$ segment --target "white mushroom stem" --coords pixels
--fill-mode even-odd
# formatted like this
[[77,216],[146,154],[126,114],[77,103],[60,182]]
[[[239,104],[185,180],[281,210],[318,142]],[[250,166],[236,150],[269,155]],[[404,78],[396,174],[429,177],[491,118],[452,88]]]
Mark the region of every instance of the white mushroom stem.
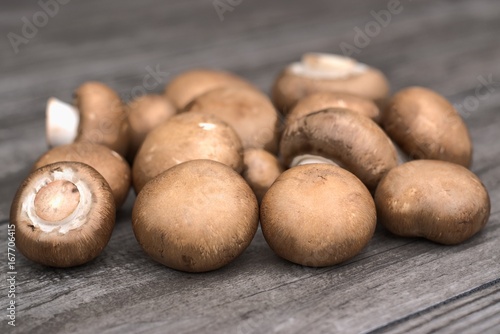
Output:
[[78,109],[71,105],[52,97],[47,101],[46,114],[46,136],[49,147],[59,146],[72,143],[76,137],[80,118]]
[[340,79],[355,75],[361,74],[367,70],[369,66],[358,62],[354,59],[338,55],[318,53],[308,53],[303,55],[301,62],[297,62],[290,65],[289,69],[295,74],[318,79]]
[[289,167],[293,167],[302,165],[320,163],[324,164],[328,164],[336,166],[341,166],[339,162],[319,156],[306,154],[304,155],[298,156],[293,159]]

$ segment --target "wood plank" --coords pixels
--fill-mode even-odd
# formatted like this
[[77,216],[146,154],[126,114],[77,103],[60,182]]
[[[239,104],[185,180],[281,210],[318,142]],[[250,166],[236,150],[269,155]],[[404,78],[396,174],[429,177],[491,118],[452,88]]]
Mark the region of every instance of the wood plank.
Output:
[[500,285],[500,278],[471,290],[465,292],[451,299],[416,313],[398,321],[373,331],[373,333],[405,333],[416,331],[428,333],[433,332],[437,332],[445,330],[449,332],[457,332],[495,333],[500,327]]

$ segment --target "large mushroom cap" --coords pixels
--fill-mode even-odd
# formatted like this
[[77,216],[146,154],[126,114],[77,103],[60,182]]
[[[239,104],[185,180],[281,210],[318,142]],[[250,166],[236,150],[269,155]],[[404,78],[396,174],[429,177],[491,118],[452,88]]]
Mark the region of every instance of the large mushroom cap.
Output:
[[269,98],[257,90],[239,87],[225,87],[210,91],[198,97],[189,104],[185,109],[189,111],[195,111],[212,114],[229,124],[234,129],[241,139],[244,148],[263,148],[271,152],[276,153],[278,148],[279,119],[276,111]]
[[125,157],[128,149],[128,123],[124,105],[117,93],[107,86],[99,82],[86,82],[79,87],[75,92],[75,105],[79,112],[80,116],[80,120],[78,130],[78,134],[75,141],[82,141],[105,145]]
[[410,158],[421,159],[432,159],[448,161],[469,167],[472,159],[472,143],[466,125],[454,108],[444,97],[428,89],[420,87],[410,87],[400,91],[392,97],[382,117],[382,123],[385,130],[389,135],[402,149]]
[[193,69],[180,74],[171,81],[166,87],[165,92],[167,96],[178,110],[182,110],[195,98],[211,90],[223,87],[242,87],[254,89],[253,85],[244,79],[233,74],[221,70],[203,69]]
[[374,191],[379,181],[389,170],[397,165],[397,154],[393,144],[380,127],[370,119],[346,109],[328,109],[313,113],[299,119],[292,123],[287,124],[280,143],[280,152],[285,166],[293,166],[299,163],[302,156],[309,155],[319,156],[332,161],[356,175],[370,190]]
[[85,164],[74,162],[60,162],[42,167],[30,174],[20,187],[12,204],[10,218],[16,229],[16,246],[22,254],[33,261],[44,265],[56,267],[68,267],[80,265],[90,261],[99,255],[109,241],[115,222],[115,206],[113,196],[107,182],[96,170]]
[[131,183],[131,171],[127,162],[116,152],[104,146],[85,142],[76,142],[72,144],[55,147],[44,154],[36,161],[33,168],[34,170],[53,163],[67,161],[79,162],[84,163],[92,167],[102,175],[109,185],[113,194],[115,200],[116,208],[120,208],[128,195]]
[[137,194],[147,182],[169,168],[186,161],[200,159],[208,159],[218,161],[227,165],[241,173],[243,166],[243,149],[239,137],[229,125],[212,115],[194,112],[190,112],[175,116],[156,128],[148,134],[135,159],[133,167],[133,184]]
[[244,151],[244,167],[242,175],[254,192],[259,202],[260,203],[264,195],[277,178],[284,171],[280,163],[276,157],[270,153],[262,149],[249,149]]
[[337,108],[348,109],[370,118],[374,121],[378,123],[380,115],[380,111],[376,104],[372,101],[361,97],[346,93],[332,92],[317,92],[300,99],[287,115],[286,122],[290,123],[311,113],[330,108]]
[[376,217],[375,206],[371,195],[364,185],[351,173],[336,166],[324,164],[311,164],[292,168],[284,172],[271,187],[266,194],[261,204],[260,217],[263,234],[270,247],[280,256],[292,262],[303,265],[317,267],[333,265],[348,260],[360,252],[367,244],[373,235],[376,224]]
[[176,110],[172,103],[164,95],[150,94],[141,96],[129,103],[127,107],[128,113],[128,120],[130,128],[130,141],[129,156],[133,158],[142,144],[147,134],[153,129],[167,120],[175,114]]
[[179,270],[191,272],[202,272],[217,269],[229,263],[245,250],[255,235],[258,225],[258,205],[254,194],[240,175],[225,165],[211,160],[196,160],[183,163],[168,170],[149,182],[138,196],[132,214],[132,222],[135,235],[143,250],[155,260],[169,267]]
[[312,93],[319,92],[341,92],[348,93],[366,98],[374,101],[380,104],[386,99],[389,93],[389,83],[383,74],[378,70],[347,57],[327,54],[310,53],[304,55],[301,62],[297,62],[290,65],[281,73],[274,83],[272,91],[272,99],[279,110],[285,113],[288,109],[292,108],[297,101],[306,96]]
[[423,237],[442,244],[455,244],[463,242],[475,234],[484,227],[488,220],[490,212],[490,199],[487,191],[477,176],[462,166],[447,162],[430,160],[415,160],[394,168],[383,178],[378,187],[375,196],[379,220],[388,230],[397,235],[408,237]]

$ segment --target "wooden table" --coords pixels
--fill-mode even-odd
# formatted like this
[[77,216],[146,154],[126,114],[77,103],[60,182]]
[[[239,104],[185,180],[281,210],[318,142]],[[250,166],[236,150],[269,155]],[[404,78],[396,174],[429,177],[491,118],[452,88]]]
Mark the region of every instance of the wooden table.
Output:
[[[471,1],[388,1],[316,1],[266,0],[102,1],[75,1],[44,9],[35,2],[2,2],[0,14],[2,31],[0,74],[0,251],[2,255],[1,333],[123,333],[127,332],[182,333],[216,332],[227,333],[407,332],[500,333],[500,223],[499,219],[500,181],[500,5],[497,0]],[[7,324],[7,227],[11,199],[36,158],[46,150],[44,138],[44,105],[51,95],[70,102],[72,90],[84,81],[97,80],[109,84],[126,99],[144,92],[161,92],[164,85],[176,74],[192,67],[211,67],[229,70],[245,77],[266,91],[281,68],[308,51],[340,53],[347,44],[356,47],[353,56],[384,71],[390,79],[393,92],[410,85],[426,86],[444,95],[456,105],[468,124],[474,144],[473,171],[478,174],[490,192],[492,207],[490,222],[481,233],[459,246],[447,247],[423,240],[398,238],[379,227],[373,240],[363,252],[347,263],[323,269],[306,268],[283,261],[272,253],[259,231],[251,245],[241,257],[223,269],[203,274],[186,274],[169,269],[152,261],[142,252],[131,231],[130,216],[134,199],[132,193],[124,208],[120,210],[113,237],[104,252],[94,261],[78,268],[62,270],[39,266],[16,254],[16,328]],[[157,85],[150,91],[143,86],[143,79],[152,71],[157,71]],[[23,38],[23,17],[39,25],[36,32],[27,28]],[[9,31],[24,39],[15,39],[17,54],[9,41]],[[391,15],[375,17],[372,11]]]

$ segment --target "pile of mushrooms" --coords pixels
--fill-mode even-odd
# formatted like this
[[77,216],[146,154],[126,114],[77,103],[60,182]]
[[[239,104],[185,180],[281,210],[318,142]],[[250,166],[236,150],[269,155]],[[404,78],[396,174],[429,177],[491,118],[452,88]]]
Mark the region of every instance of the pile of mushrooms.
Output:
[[487,224],[490,212],[490,200],[485,185],[469,170],[472,159],[472,144],[466,125],[451,104],[443,97],[427,88],[411,87],[403,89],[391,97],[388,80],[381,71],[343,56],[310,53],[283,69],[273,84],[271,99],[244,78],[220,70],[198,69],[182,72],[167,85],[163,94],[148,94],[126,103],[109,87],[99,82],[87,82],[76,89],[73,105],[50,97],[46,113],[48,151],[38,158],[31,173],[21,185],[12,203],[11,220],[17,231],[17,248],[30,260],[47,266],[66,267],[81,265],[97,257],[111,238],[116,212],[124,204],[132,185],[136,195],[132,216],[133,231],[140,246],[155,261],[180,271],[203,272],[217,269],[235,260],[251,243],[260,223],[265,240],[277,255],[296,264],[315,267],[330,266],[349,260],[360,253],[372,239],[377,222],[399,237],[420,237],[446,245],[458,244],[472,237]]

